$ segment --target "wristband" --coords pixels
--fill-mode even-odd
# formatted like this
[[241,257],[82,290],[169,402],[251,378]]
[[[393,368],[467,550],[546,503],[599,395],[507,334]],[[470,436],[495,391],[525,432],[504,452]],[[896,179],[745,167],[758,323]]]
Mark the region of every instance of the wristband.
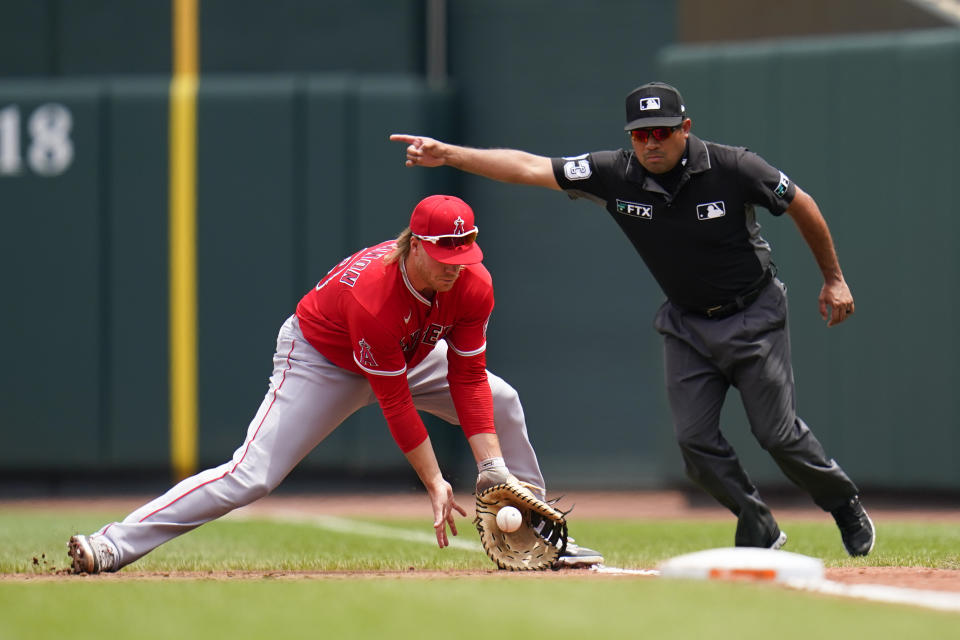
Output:
[[504,458],[500,457],[491,457],[477,463],[478,472],[496,468],[506,468]]

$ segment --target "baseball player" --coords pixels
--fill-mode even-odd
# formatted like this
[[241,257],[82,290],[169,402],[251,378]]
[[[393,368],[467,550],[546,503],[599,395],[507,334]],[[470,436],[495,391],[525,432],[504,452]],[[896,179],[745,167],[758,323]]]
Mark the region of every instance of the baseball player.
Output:
[[[377,401],[392,435],[426,488],[434,514],[433,524],[439,548],[449,546],[447,527],[457,535],[454,513],[467,514],[455,501],[451,485],[443,478],[427,432],[417,410],[424,410],[461,426],[478,465],[477,493],[505,480],[520,482],[541,501],[546,493],[537,458],[530,443],[518,394],[509,384],[485,370],[486,327],[494,305],[492,280],[483,265],[472,208],[456,196],[433,195],[416,204],[407,227],[398,238],[362,249],[341,262],[301,299],[295,312],[280,328],[268,392],[249,426],[245,440],[228,462],[186,479],[119,522],[108,524],[91,536],[74,535],[67,545],[74,573],[114,571],[133,562],[161,544],[270,493],[308,452],[358,409]],[[556,564],[573,566],[603,562],[598,552],[567,542]]]
[[722,404],[730,385],[739,389],[753,434],[790,480],[810,494],[816,504],[833,515],[849,555],[867,555],[875,543],[874,527],[859,500],[857,487],[835,461],[827,457],[816,437],[796,413],[787,319],[786,288],[776,275],[769,244],[759,235],[755,206],[765,207],[774,215],[789,214],[814,255],[825,281],[819,296],[820,312],[830,327],[846,320],[854,311],[854,301],[840,268],[829,229],[815,201],[780,171],[749,150],[703,141],[691,133],[692,124],[678,89],[662,83],[649,83],[635,89],[626,98],[626,131],[630,137],[630,148],[553,159],[511,149],[472,149],[418,136],[398,134],[390,138],[407,144],[406,166],[449,166],[497,180],[563,190],[572,198],[586,198],[603,206],[628,237],[667,297],[656,316],[655,326],[664,338],[666,384],[677,438],[688,476],[738,517],[735,545],[778,549],[787,539],[718,427]]

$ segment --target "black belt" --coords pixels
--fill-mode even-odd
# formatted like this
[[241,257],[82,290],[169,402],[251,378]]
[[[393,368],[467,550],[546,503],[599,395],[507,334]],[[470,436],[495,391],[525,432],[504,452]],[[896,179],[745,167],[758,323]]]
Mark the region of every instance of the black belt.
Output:
[[746,308],[758,298],[764,289],[774,277],[776,269],[771,263],[771,267],[765,270],[763,274],[759,279],[738,295],[730,302],[720,305],[714,306],[704,310],[698,309],[693,310],[694,312],[712,319],[718,319],[727,317]]

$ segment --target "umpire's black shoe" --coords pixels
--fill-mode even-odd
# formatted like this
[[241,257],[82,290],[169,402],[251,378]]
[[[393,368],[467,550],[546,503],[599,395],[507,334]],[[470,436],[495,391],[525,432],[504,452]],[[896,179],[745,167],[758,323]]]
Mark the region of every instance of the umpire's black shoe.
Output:
[[875,532],[874,525],[862,506],[858,496],[854,496],[844,505],[832,511],[831,513],[839,528],[844,546],[850,556],[866,556],[873,549],[875,542]]
[[787,534],[780,529],[776,538],[768,547],[769,549],[774,550],[779,550],[786,544],[787,540]]

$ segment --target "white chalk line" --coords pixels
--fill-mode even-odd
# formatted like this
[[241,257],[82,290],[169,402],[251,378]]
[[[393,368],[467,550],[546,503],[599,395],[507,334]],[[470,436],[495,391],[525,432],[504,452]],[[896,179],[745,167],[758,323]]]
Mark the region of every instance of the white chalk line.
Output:
[[[806,580],[789,580],[782,583],[793,589],[829,595],[862,599],[879,602],[919,606],[938,610],[960,612],[960,594],[952,592],[916,589],[873,584],[850,584],[821,579]],[[341,517],[326,515],[307,515],[300,512],[282,510],[272,512],[268,515],[235,512],[226,517],[233,519],[263,519],[310,525],[333,532],[418,543],[436,545],[435,534],[387,526]],[[591,572],[610,575],[640,576],[655,577],[660,576],[660,571],[655,569],[628,569],[608,566],[600,564],[590,568]],[[481,545],[477,542],[459,539],[450,535],[449,542],[451,547],[470,551],[483,552]]]
[[[295,511],[277,510],[267,514],[247,514],[235,512],[228,516],[235,519],[263,519],[300,524],[307,524],[330,531],[377,538],[391,539],[437,546],[437,541],[435,533],[398,528],[330,515],[308,515]],[[479,542],[463,540],[448,534],[449,547],[472,551],[484,552]]]
[[[944,591],[926,590],[874,584],[851,584],[821,579],[792,579],[780,583],[797,590],[813,592],[835,596],[855,598],[892,604],[912,605],[944,611],[960,612],[960,593]],[[660,575],[660,571],[646,569],[636,570],[596,565],[591,571],[606,574],[656,576]]]
[[784,583],[791,588],[831,595],[856,598],[879,602],[919,606],[944,611],[960,612],[960,594],[953,592],[917,589],[874,584],[851,584],[825,580],[790,580]]
[[616,575],[629,575],[648,576],[655,577],[660,576],[660,571],[655,569],[627,569],[607,566],[602,564],[591,566],[590,571],[596,573]]

